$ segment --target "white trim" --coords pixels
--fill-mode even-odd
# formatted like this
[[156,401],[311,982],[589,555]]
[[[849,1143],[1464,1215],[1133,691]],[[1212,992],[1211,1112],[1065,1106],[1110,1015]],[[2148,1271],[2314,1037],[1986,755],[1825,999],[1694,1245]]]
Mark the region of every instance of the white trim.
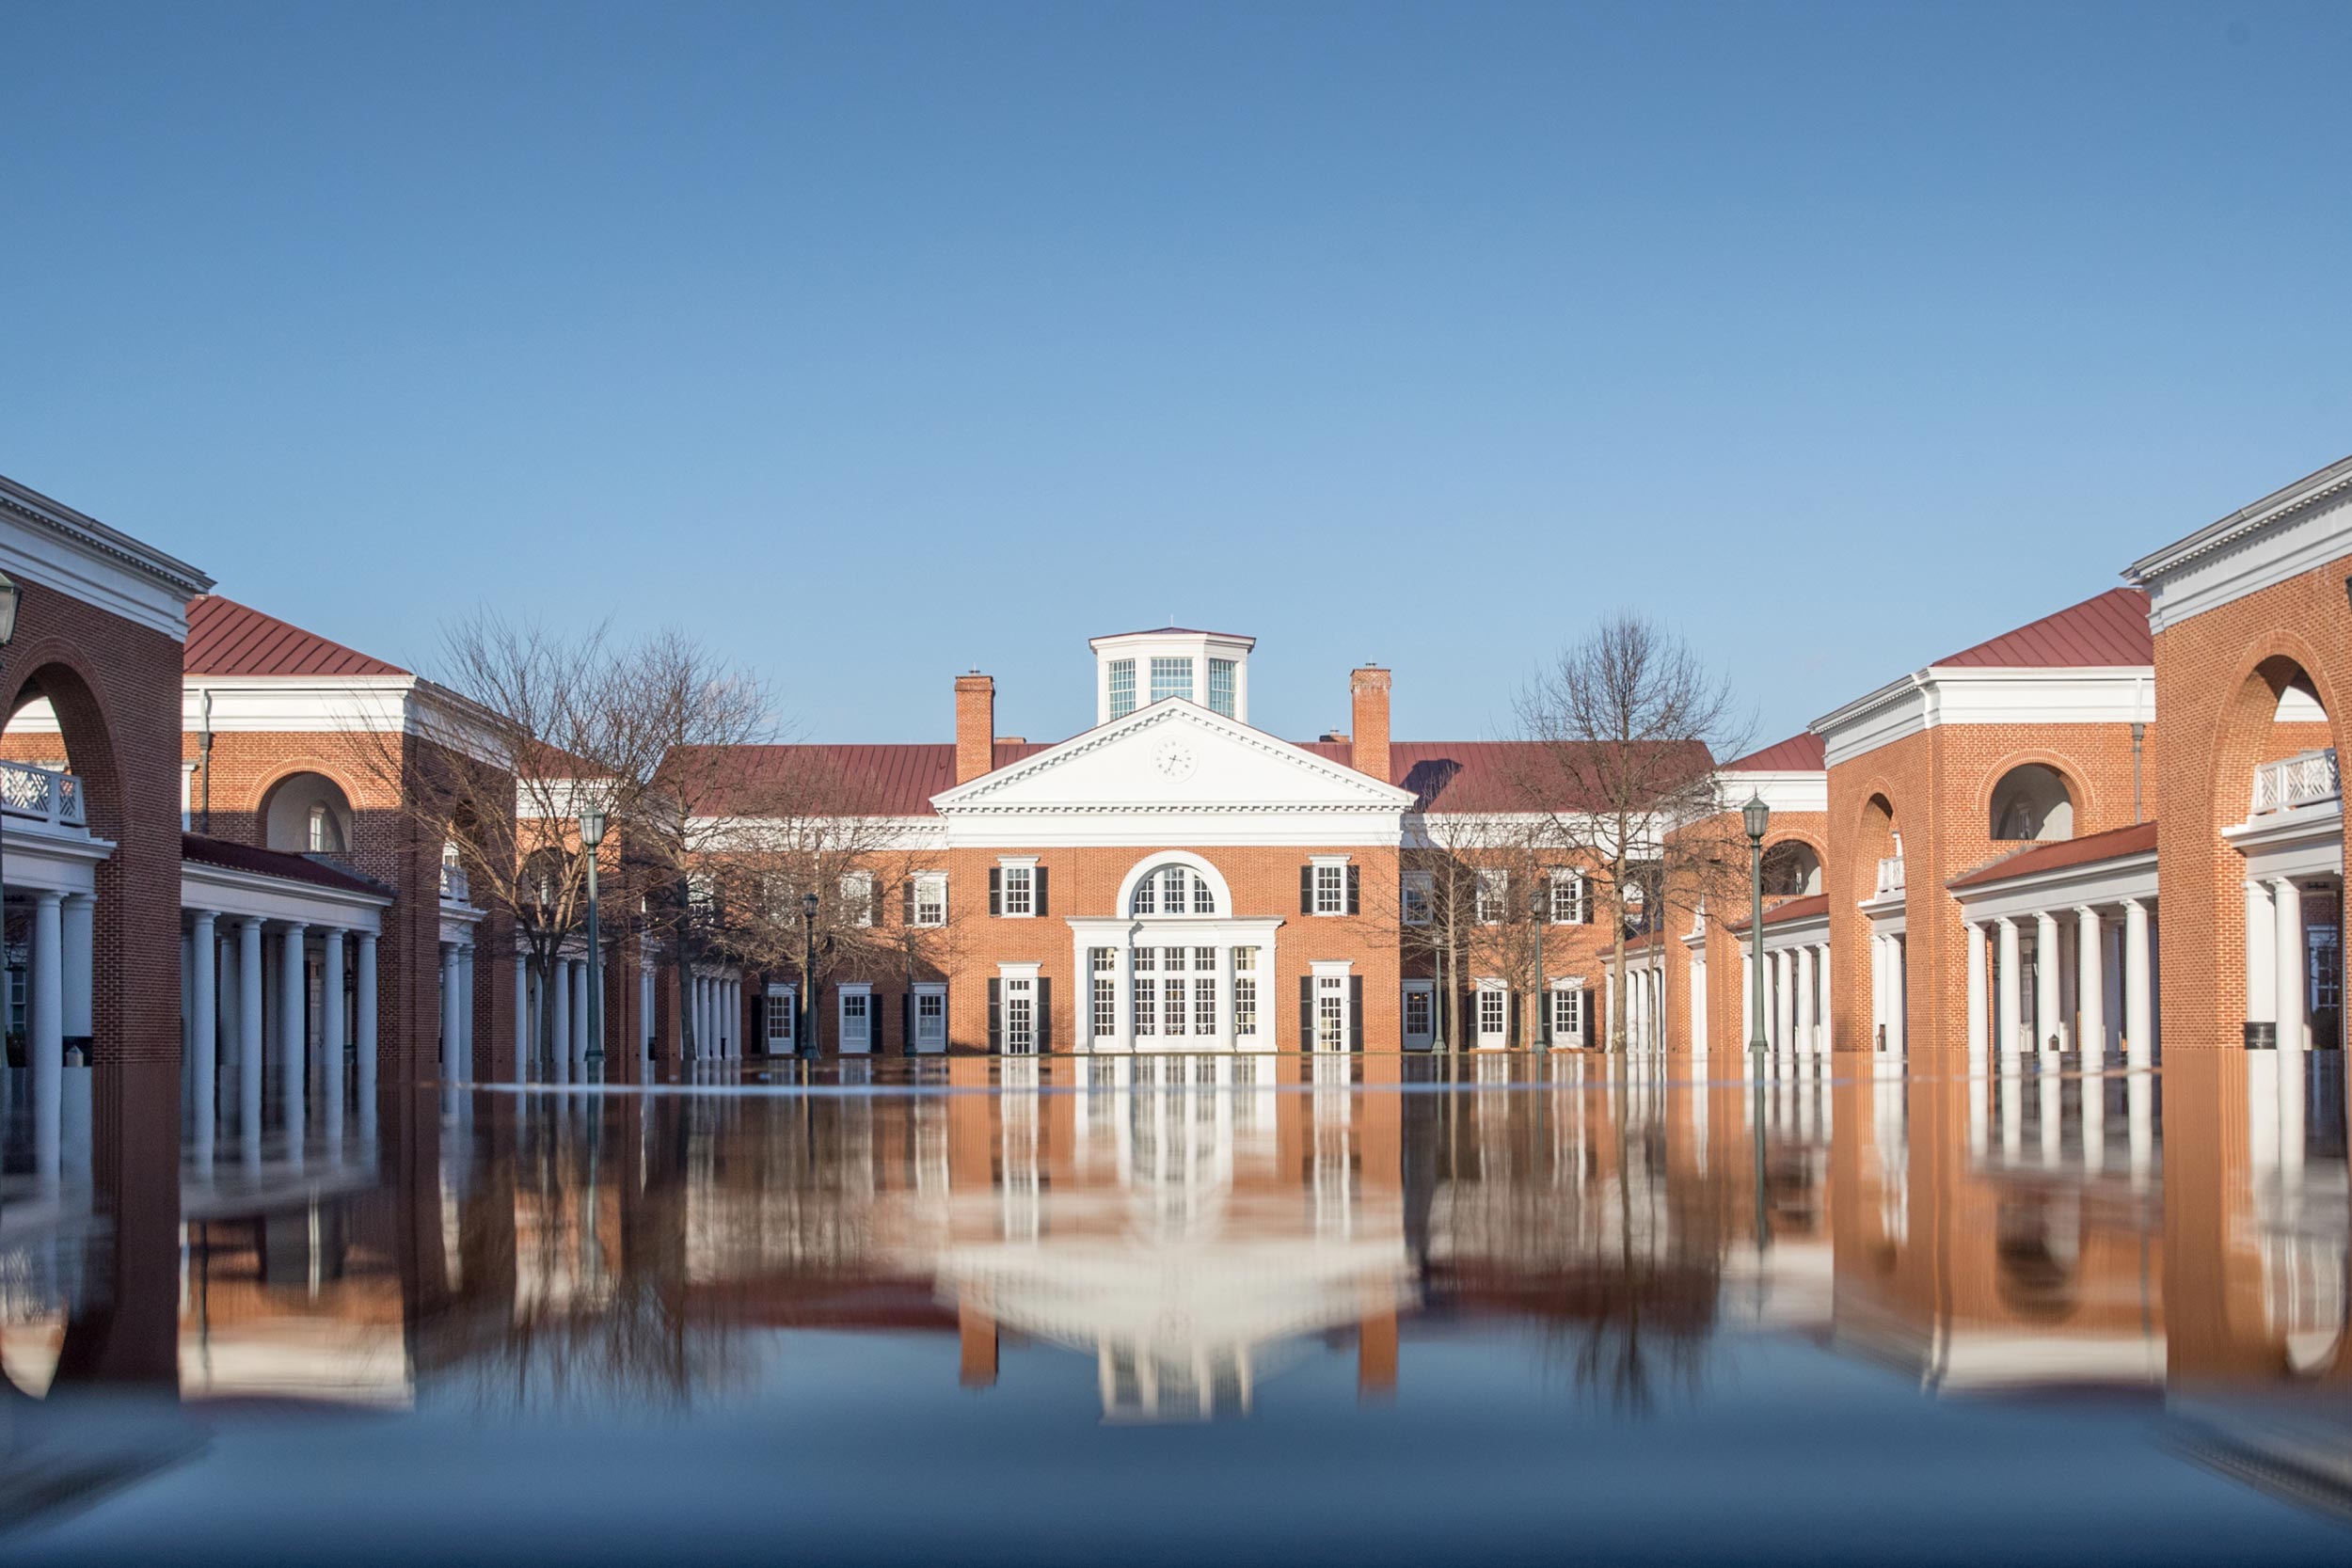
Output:
[[[181,907],[183,911],[208,911],[220,915],[277,920],[340,928],[371,935],[381,934],[381,912],[394,902],[390,895],[364,893],[198,862],[182,862]],[[471,941],[470,933],[461,939],[444,935],[444,940]],[[14,862],[11,856],[10,871],[13,881]]]
[[2342,800],[2338,799],[2284,811],[2265,813],[2248,821],[2223,829],[2220,837],[2245,858],[2246,875],[2265,879],[2281,877],[2341,876],[2344,868]]
[[0,863],[5,864],[6,885],[9,888],[90,895],[95,891],[95,865],[111,857],[116,843],[81,833],[55,833],[5,818],[0,823]]
[[[1227,880],[1214,864],[1200,856],[1182,851],[1168,851],[1142,857],[1132,864],[1120,885],[1115,907],[1117,923],[1124,925],[1134,921],[1181,921],[1201,923],[1232,918],[1235,908]],[[1170,865],[1183,866],[1211,887],[1218,913],[1204,917],[1187,911],[1172,914],[1162,911],[1147,915],[1130,915],[1135,891],[1147,874],[1155,874]]]
[[[841,1055],[871,1055],[876,1048],[879,1018],[871,982],[843,982],[836,986],[836,1051]],[[861,1045],[852,1050],[848,1042],[846,1025],[846,1002],[851,995],[865,999],[866,1036]]]
[[1813,721],[1810,729],[1823,738],[1827,766],[1835,767],[1938,725],[2123,723],[2154,721],[2153,665],[2090,667],[2025,667],[1930,666],[1857,699]]
[[1760,796],[1774,814],[1826,813],[1828,809],[1827,775],[1825,769],[1800,770],[1724,771],[1717,774],[1717,791],[1726,810],[1737,810],[1751,795]]
[[0,570],[24,583],[56,591],[98,610],[185,642],[187,600],[213,588],[215,582],[196,568],[14,481],[0,476]]
[[2151,629],[2156,631],[2352,554],[2352,458],[2346,456],[2129,565],[2122,576],[2151,592]]

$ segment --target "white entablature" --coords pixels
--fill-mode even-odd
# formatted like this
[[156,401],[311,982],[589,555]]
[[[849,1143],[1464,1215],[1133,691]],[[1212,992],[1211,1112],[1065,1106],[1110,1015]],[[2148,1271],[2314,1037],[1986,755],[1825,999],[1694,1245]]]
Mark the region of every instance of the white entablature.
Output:
[[932,798],[955,846],[1236,844],[1394,847],[1401,842],[1412,794],[1179,698],[1148,706]]
[[2153,664],[2117,666],[2052,667],[1930,666],[1873,691],[1815,721],[1809,728],[1823,738],[1827,764],[1835,766],[1928,729],[1947,724],[2151,723],[2156,718]]
[[2138,561],[2124,570],[2125,578],[2150,592],[2152,626],[2155,631],[2352,554],[2352,457],[2344,458]]

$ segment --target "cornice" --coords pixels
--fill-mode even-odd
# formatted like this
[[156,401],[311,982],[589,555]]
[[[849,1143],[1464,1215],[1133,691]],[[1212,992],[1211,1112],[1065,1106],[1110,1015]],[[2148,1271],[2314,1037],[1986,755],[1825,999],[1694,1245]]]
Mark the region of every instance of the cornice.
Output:
[[206,592],[215,586],[214,580],[192,565],[149,546],[128,535],[12,480],[0,475],[0,509],[59,536],[90,553],[100,555],[143,574],[188,597]]
[[2149,586],[2157,578],[2269,524],[2282,515],[2352,488],[2352,456],[2347,456],[2245,506],[2186,537],[2132,562],[2122,575],[2135,585]]

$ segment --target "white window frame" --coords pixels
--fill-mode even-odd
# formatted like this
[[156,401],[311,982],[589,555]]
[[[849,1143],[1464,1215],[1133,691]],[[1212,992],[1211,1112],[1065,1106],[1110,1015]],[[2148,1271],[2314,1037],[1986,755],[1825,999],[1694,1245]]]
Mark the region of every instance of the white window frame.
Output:
[[1554,925],[1589,924],[1589,890],[1583,873],[1574,870],[1553,870],[1549,875],[1550,899],[1548,923]]
[[877,878],[872,871],[857,870],[843,873],[839,879],[839,894],[851,917],[851,924],[861,927],[870,927],[877,924],[876,895]]
[[1508,913],[1509,874],[1506,868],[1479,868],[1475,874],[1474,914],[1476,923],[1483,926],[1502,925]]
[[1551,1011],[1550,1043],[1555,1047],[1565,1045],[1583,1046],[1589,1022],[1585,1018],[1584,987],[1581,978],[1552,980],[1547,995]]
[[[875,1049],[877,1018],[870,983],[844,983],[840,988],[836,1002],[836,1030],[840,1053],[846,1055],[869,1055]],[[852,1041],[849,1026],[851,1012],[850,1004],[853,999],[860,1003],[864,1024],[863,1036],[856,1041]]]
[[[1107,705],[1109,718],[1115,720],[1133,712],[1137,705],[1136,662],[1134,657],[1109,660],[1107,674]],[[1125,688],[1122,693],[1120,678],[1123,672]]]
[[[1499,978],[1480,978],[1474,987],[1472,1015],[1474,1041],[1478,1049],[1495,1049],[1508,1046],[1510,1033],[1510,992],[1506,982]],[[1499,1025],[1493,1030],[1487,1028],[1490,1004]]]
[[1311,1017],[1314,1037],[1311,1049],[1317,1053],[1344,1053],[1350,1050],[1349,985],[1346,974],[1328,974],[1318,971],[1313,976],[1312,995],[1314,1004]]
[[1105,945],[1098,945],[1089,949],[1089,1011],[1092,1037],[1097,1039],[1114,1038],[1118,1032],[1118,997],[1117,975],[1120,949]]
[[1254,946],[1237,946],[1232,950],[1233,977],[1231,1008],[1232,1016],[1232,1034],[1235,1038],[1255,1038],[1259,1032],[1258,980],[1258,949]]
[[[921,871],[914,874],[914,926],[918,928],[934,928],[946,926],[947,922],[948,878],[945,871]],[[926,918],[926,907],[935,909],[936,916]],[[927,898],[927,889],[935,890],[935,898]]]
[[1161,1033],[1169,1037],[1184,1037],[1195,1032],[1191,1028],[1190,950],[1188,946],[1169,945],[1161,950]]
[[[1212,657],[1207,659],[1207,675],[1206,705],[1211,710],[1228,718],[1235,717],[1238,704],[1239,661],[1235,659]],[[1219,678],[1220,672],[1225,676],[1220,704]]]
[[1157,949],[1152,947],[1139,947],[1133,950],[1129,1026],[1132,1037],[1155,1039],[1158,1035],[1158,995]]
[[1344,915],[1346,911],[1346,880],[1348,858],[1344,856],[1313,856],[1310,858],[1312,870],[1312,914],[1317,917]]
[[[1149,702],[1153,703],[1175,698],[1191,701],[1196,699],[1196,671],[1193,657],[1188,655],[1179,657],[1151,656],[1147,665]],[[1179,670],[1182,673],[1182,686],[1179,689],[1170,678],[1165,690],[1163,676],[1172,677]]]
[[1038,1051],[1039,1019],[1039,970],[1034,964],[1002,968],[999,976],[999,1048],[1002,1055],[1034,1056]]
[[[943,1054],[947,1050],[948,1029],[946,1006],[947,985],[938,982],[918,982],[913,986],[910,1020],[915,1035],[910,1045],[915,1054]],[[937,1023],[934,1044],[927,1037],[924,1020],[924,1003],[935,1000]]]
[[[797,1049],[797,985],[792,983],[770,983],[765,990],[765,1007],[764,1033],[768,1054],[790,1053]],[[779,1017],[783,1023],[782,1033],[777,1032]]]
[[1400,881],[1401,916],[1403,924],[1408,927],[1426,927],[1432,923],[1434,907],[1434,874],[1424,870],[1403,872]]
[[[1035,875],[1039,863],[1037,857],[1001,857],[999,861],[999,911],[1002,918],[1031,919],[1036,917]],[[1014,908],[1016,884],[1019,891],[1020,908]]]

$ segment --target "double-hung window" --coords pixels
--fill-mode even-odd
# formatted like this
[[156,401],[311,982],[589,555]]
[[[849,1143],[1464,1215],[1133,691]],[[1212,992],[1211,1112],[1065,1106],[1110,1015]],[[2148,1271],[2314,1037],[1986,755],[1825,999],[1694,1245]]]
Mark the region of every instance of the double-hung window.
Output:
[[1216,1034],[1216,948],[1202,945],[1194,949],[1194,1013],[1197,1034],[1211,1035]]
[[1236,710],[1236,681],[1237,660],[1212,658],[1208,662],[1208,705],[1213,711],[1229,718],[1234,717]]
[[1162,1006],[1164,1032],[1172,1037],[1188,1034],[1188,991],[1184,975],[1187,965],[1187,948],[1172,945],[1162,952],[1162,964],[1168,975],[1164,983]]
[[1109,717],[1115,720],[1133,712],[1136,705],[1136,662],[1132,657],[1110,661],[1108,674]]
[[1133,953],[1133,1034],[1137,1037],[1154,1037],[1157,1033],[1157,993],[1156,949],[1139,946]]
[[1584,1031],[1583,1011],[1583,991],[1573,988],[1563,987],[1554,989],[1549,993],[1552,1012],[1551,1036],[1554,1044],[1581,1044]]
[[1345,909],[1345,881],[1346,866],[1343,863],[1318,862],[1313,865],[1313,912],[1318,915],[1332,915],[1343,913]]
[[1003,867],[1003,911],[1008,916],[1027,916],[1032,912],[1033,903],[1032,884],[1034,868],[1025,865]]
[[1090,948],[1091,1008],[1092,1032],[1099,1039],[1114,1037],[1117,1031],[1116,1002],[1116,969],[1118,950],[1107,946]]
[[910,924],[916,927],[930,927],[944,926],[946,921],[947,879],[944,873],[919,873],[913,879],[912,917]]
[[1581,872],[1556,870],[1551,872],[1549,881],[1550,902],[1549,919],[1552,924],[1583,924],[1588,920],[1586,881]]
[[1434,893],[1433,874],[1426,871],[1408,871],[1404,873],[1401,880],[1402,916],[1404,925],[1415,927],[1428,926],[1431,922]]
[[1150,659],[1150,700],[1154,703],[1173,697],[1190,700],[1194,697],[1194,661],[1189,657],[1154,657]]
[[1508,873],[1502,869],[1489,868],[1477,871],[1475,917],[1478,923],[1484,925],[1499,924],[1504,920],[1508,889]]
[[871,927],[878,923],[874,894],[875,879],[873,872],[852,871],[843,875],[839,881],[839,892],[853,925],[863,927]]
[[1237,1037],[1251,1037],[1257,1035],[1257,963],[1258,950],[1254,947],[1238,947],[1233,950],[1232,964],[1234,973],[1232,1000],[1233,1032]]

